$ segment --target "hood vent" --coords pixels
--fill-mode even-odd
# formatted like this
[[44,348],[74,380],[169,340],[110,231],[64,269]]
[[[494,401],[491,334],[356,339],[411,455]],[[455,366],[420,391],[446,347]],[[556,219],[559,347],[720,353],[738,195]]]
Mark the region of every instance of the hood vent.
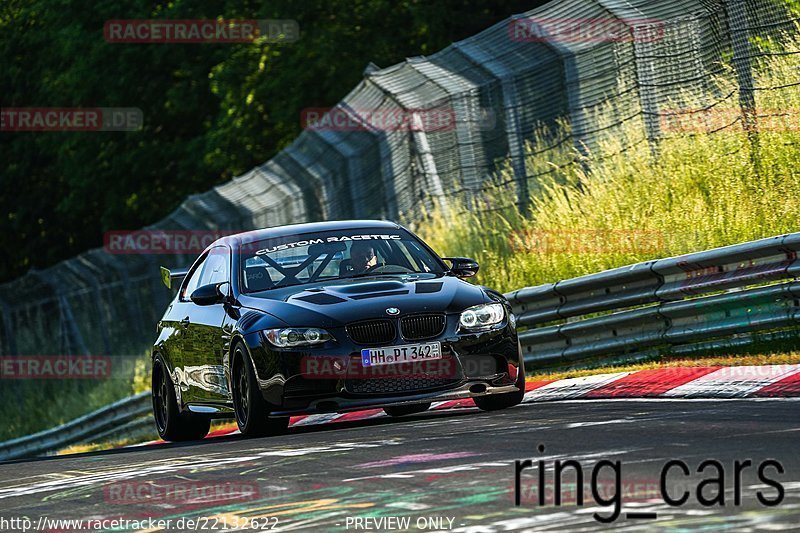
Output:
[[394,291],[375,293],[357,295],[351,296],[351,299],[356,300],[368,299],[369,298],[384,297],[402,295],[408,294],[410,292],[407,290],[397,290],[399,291]]
[[351,285],[345,285],[330,287],[337,292],[343,294],[358,294],[390,291],[404,289],[405,285],[398,281],[376,281],[372,282],[358,282]]
[[441,291],[443,284],[442,282],[432,282],[428,283],[416,283],[415,294],[422,294],[435,293]]
[[296,297],[295,299],[318,305],[327,305],[345,302],[346,300],[333,295],[322,292],[318,293],[315,293],[303,296]]

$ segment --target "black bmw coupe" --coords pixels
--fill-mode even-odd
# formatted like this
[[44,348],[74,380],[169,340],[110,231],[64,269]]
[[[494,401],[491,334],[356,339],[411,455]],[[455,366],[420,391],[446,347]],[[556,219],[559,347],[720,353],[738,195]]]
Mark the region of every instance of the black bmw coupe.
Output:
[[470,398],[483,410],[498,410],[518,404],[523,399],[525,376],[513,313],[501,293],[462,281],[478,272],[478,264],[467,258],[441,258],[411,232],[396,223],[376,221],[336,221],[277,227],[224,237],[210,245],[187,271],[161,270],[166,285],[181,284],[160,322],[158,340],[154,343],[152,382],[154,418],[161,438],[172,441],[199,439],[208,433],[211,418],[235,418],[242,434],[249,436],[276,434],[287,428],[290,415],[349,411],[378,407],[393,417],[425,411],[435,401]]

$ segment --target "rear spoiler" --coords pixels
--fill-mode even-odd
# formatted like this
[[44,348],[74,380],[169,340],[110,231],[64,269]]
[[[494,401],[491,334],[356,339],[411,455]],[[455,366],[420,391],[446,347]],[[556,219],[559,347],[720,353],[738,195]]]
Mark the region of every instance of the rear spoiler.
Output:
[[160,269],[161,277],[163,282],[168,289],[171,289],[172,287],[173,280],[181,281],[188,273],[188,268],[170,270],[162,266]]

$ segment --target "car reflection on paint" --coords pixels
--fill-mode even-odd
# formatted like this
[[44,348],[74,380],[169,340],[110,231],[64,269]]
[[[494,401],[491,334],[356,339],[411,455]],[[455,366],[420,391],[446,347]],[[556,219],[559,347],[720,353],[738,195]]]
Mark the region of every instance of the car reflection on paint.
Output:
[[226,236],[211,244],[186,271],[161,270],[167,287],[179,282],[177,293],[158,325],[159,335],[154,345],[152,383],[154,416],[160,437],[171,441],[203,438],[212,418],[235,418],[242,434],[249,436],[276,434],[286,429],[290,415],[350,411],[379,406],[393,417],[425,411],[434,401],[473,398],[479,408],[489,411],[510,407],[522,401],[525,377],[515,323],[509,304],[499,292],[463,281],[477,273],[479,265],[467,258],[441,258],[421,240],[399,224],[377,221],[338,221],[279,227]]

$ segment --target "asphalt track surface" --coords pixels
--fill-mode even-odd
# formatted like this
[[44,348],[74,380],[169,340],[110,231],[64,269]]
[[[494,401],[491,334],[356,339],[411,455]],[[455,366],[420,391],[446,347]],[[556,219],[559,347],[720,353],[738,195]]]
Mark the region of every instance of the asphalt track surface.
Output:
[[[386,418],[294,428],[283,436],[249,440],[236,435],[181,445],[169,444],[0,464],[0,519],[28,517],[35,526],[40,517],[78,519],[121,518],[135,520],[150,517],[173,521],[170,531],[219,531],[245,525],[246,518],[260,517],[250,524],[278,531],[387,531],[405,527],[393,517],[408,518],[409,530],[480,532],[521,530],[720,531],[783,530],[800,527],[800,401],[791,399],[752,399],[744,400],[585,400],[524,404],[502,412],[486,413],[473,409],[431,412],[399,419]],[[662,500],[659,484],[662,468],[671,459],[681,460],[694,472],[704,459],[715,459],[722,465],[724,506],[704,507],[697,502],[696,488],[703,480],[720,476],[715,468],[685,476],[676,468],[667,478],[667,488],[675,498],[687,490],[691,495],[685,506],[671,507]],[[591,473],[600,460],[620,461],[621,515],[613,524],[603,525],[592,514],[610,515],[614,506],[599,507],[591,492]],[[580,461],[586,480],[584,505],[577,505],[575,477],[565,476],[560,507],[553,504],[552,464],[555,459]],[[546,461],[545,495],[549,505],[537,504],[538,476],[535,468],[522,472],[521,506],[515,506],[515,460]],[[758,501],[756,493],[775,500],[779,491],[757,480],[756,466],[770,458],[781,463],[783,474],[769,468],[766,475],[780,484],[786,493],[778,506],[766,507]],[[599,497],[614,499],[615,474],[603,468],[596,484]],[[740,505],[735,505],[734,462],[748,459],[756,465],[743,471]],[[708,497],[719,493],[717,485],[704,487]],[[657,518],[637,518],[629,513],[655,513]],[[367,517],[393,519],[389,521],[356,521]],[[186,519],[208,518],[187,526]],[[77,530],[50,526],[51,531]]]

